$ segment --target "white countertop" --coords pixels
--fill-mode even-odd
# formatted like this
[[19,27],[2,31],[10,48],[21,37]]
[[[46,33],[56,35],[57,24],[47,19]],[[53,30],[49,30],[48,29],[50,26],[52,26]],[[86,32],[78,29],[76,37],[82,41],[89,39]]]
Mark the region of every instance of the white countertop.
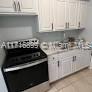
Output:
[[74,49],[63,49],[65,50],[60,49],[54,50],[55,49],[49,50],[43,50],[47,55],[51,55],[59,53],[63,53],[68,52],[75,50],[92,50],[90,49],[84,49],[86,48],[81,49],[77,48],[72,48]]

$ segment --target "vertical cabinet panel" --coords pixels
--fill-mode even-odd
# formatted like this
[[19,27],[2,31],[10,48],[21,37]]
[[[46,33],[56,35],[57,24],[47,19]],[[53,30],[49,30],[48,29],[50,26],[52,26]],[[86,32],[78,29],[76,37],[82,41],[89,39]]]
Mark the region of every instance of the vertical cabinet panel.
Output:
[[75,66],[75,71],[78,71],[83,68],[83,61],[82,54],[78,54],[76,57]]
[[63,0],[54,0],[54,23],[53,21],[54,25],[54,30],[56,31],[60,30],[65,29],[66,19],[66,2]]
[[68,58],[62,61],[62,77],[64,77],[72,73],[72,57],[71,57],[69,58]]
[[52,5],[51,0],[39,0],[39,22],[40,30],[38,31],[44,31],[42,32],[48,31],[52,31],[52,16],[53,18],[52,13]]
[[91,55],[90,51],[82,51],[81,53],[81,57],[80,61],[82,62],[82,68],[88,67],[90,64],[91,59]]
[[87,20],[87,16],[88,12],[87,14],[88,9],[87,11],[88,7],[88,2],[84,1],[86,2],[83,1],[80,1],[78,5],[78,17],[79,27],[81,28],[85,28]]
[[49,58],[48,66],[49,64],[49,77],[50,83],[55,81],[58,80],[58,62],[57,64],[58,60],[57,55],[52,55],[54,56],[49,56],[48,60]]
[[77,71],[89,66],[91,61],[91,56],[90,51],[81,51],[79,52],[81,53],[76,55],[75,67],[75,71]]
[[77,9],[78,11],[77,6],[77,2],[69,2],[68,5],[68,13],[69,17],[68,15],[69,27],[70,29],[74,29],[78,28],[77,25]]

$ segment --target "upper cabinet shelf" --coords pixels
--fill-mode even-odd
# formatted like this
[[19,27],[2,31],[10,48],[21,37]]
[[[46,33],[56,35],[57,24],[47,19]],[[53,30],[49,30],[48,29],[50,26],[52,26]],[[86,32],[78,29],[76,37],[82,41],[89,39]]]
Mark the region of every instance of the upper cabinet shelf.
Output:
[[[8,14],[9,15],[9,14],[16,15],[18,14],[21,15],[24,14],[25,16],[26,14],[30,13],[29,15],[37,15],[36,5],[37,3],[36,0],[0,0],[0,14]],[[31,14],[31,13],[33,13]],[[14,14],[13,14],[14,13]]]
[[85,28],[86,23],[87,15],[88,1],[84,1],[72,0],[39,0],[39,9],[38,13],[39,11],[38,15],[39,13],[38,19],[39,17],[39,31],[42,32],[60,31],[75,29]]

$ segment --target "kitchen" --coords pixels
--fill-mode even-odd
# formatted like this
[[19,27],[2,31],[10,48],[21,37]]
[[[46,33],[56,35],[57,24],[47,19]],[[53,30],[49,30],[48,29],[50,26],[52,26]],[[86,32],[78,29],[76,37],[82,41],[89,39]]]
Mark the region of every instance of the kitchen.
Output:
[[[0,45],[4,42],[10,44],[5,47],[7,48],[0,48],[0,92],[92,92],[92,70],[91,53],[92,43],[91,28],[92,30],[91,23],[91,19],[92,1],[90,0],[1,0],[0,3]],[[26,49],[25,46],[29,46]],[[35,48],[30,48],[31,46]]]

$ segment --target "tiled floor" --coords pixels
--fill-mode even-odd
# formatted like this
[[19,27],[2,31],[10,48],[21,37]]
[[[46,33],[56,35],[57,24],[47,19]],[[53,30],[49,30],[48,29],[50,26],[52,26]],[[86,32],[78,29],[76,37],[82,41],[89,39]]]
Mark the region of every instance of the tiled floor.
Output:
[[92,92],[92,70],[86,69],[83,70],[72,75],[60,80],[55,83],[51,85],[51,89],[47,92]]

